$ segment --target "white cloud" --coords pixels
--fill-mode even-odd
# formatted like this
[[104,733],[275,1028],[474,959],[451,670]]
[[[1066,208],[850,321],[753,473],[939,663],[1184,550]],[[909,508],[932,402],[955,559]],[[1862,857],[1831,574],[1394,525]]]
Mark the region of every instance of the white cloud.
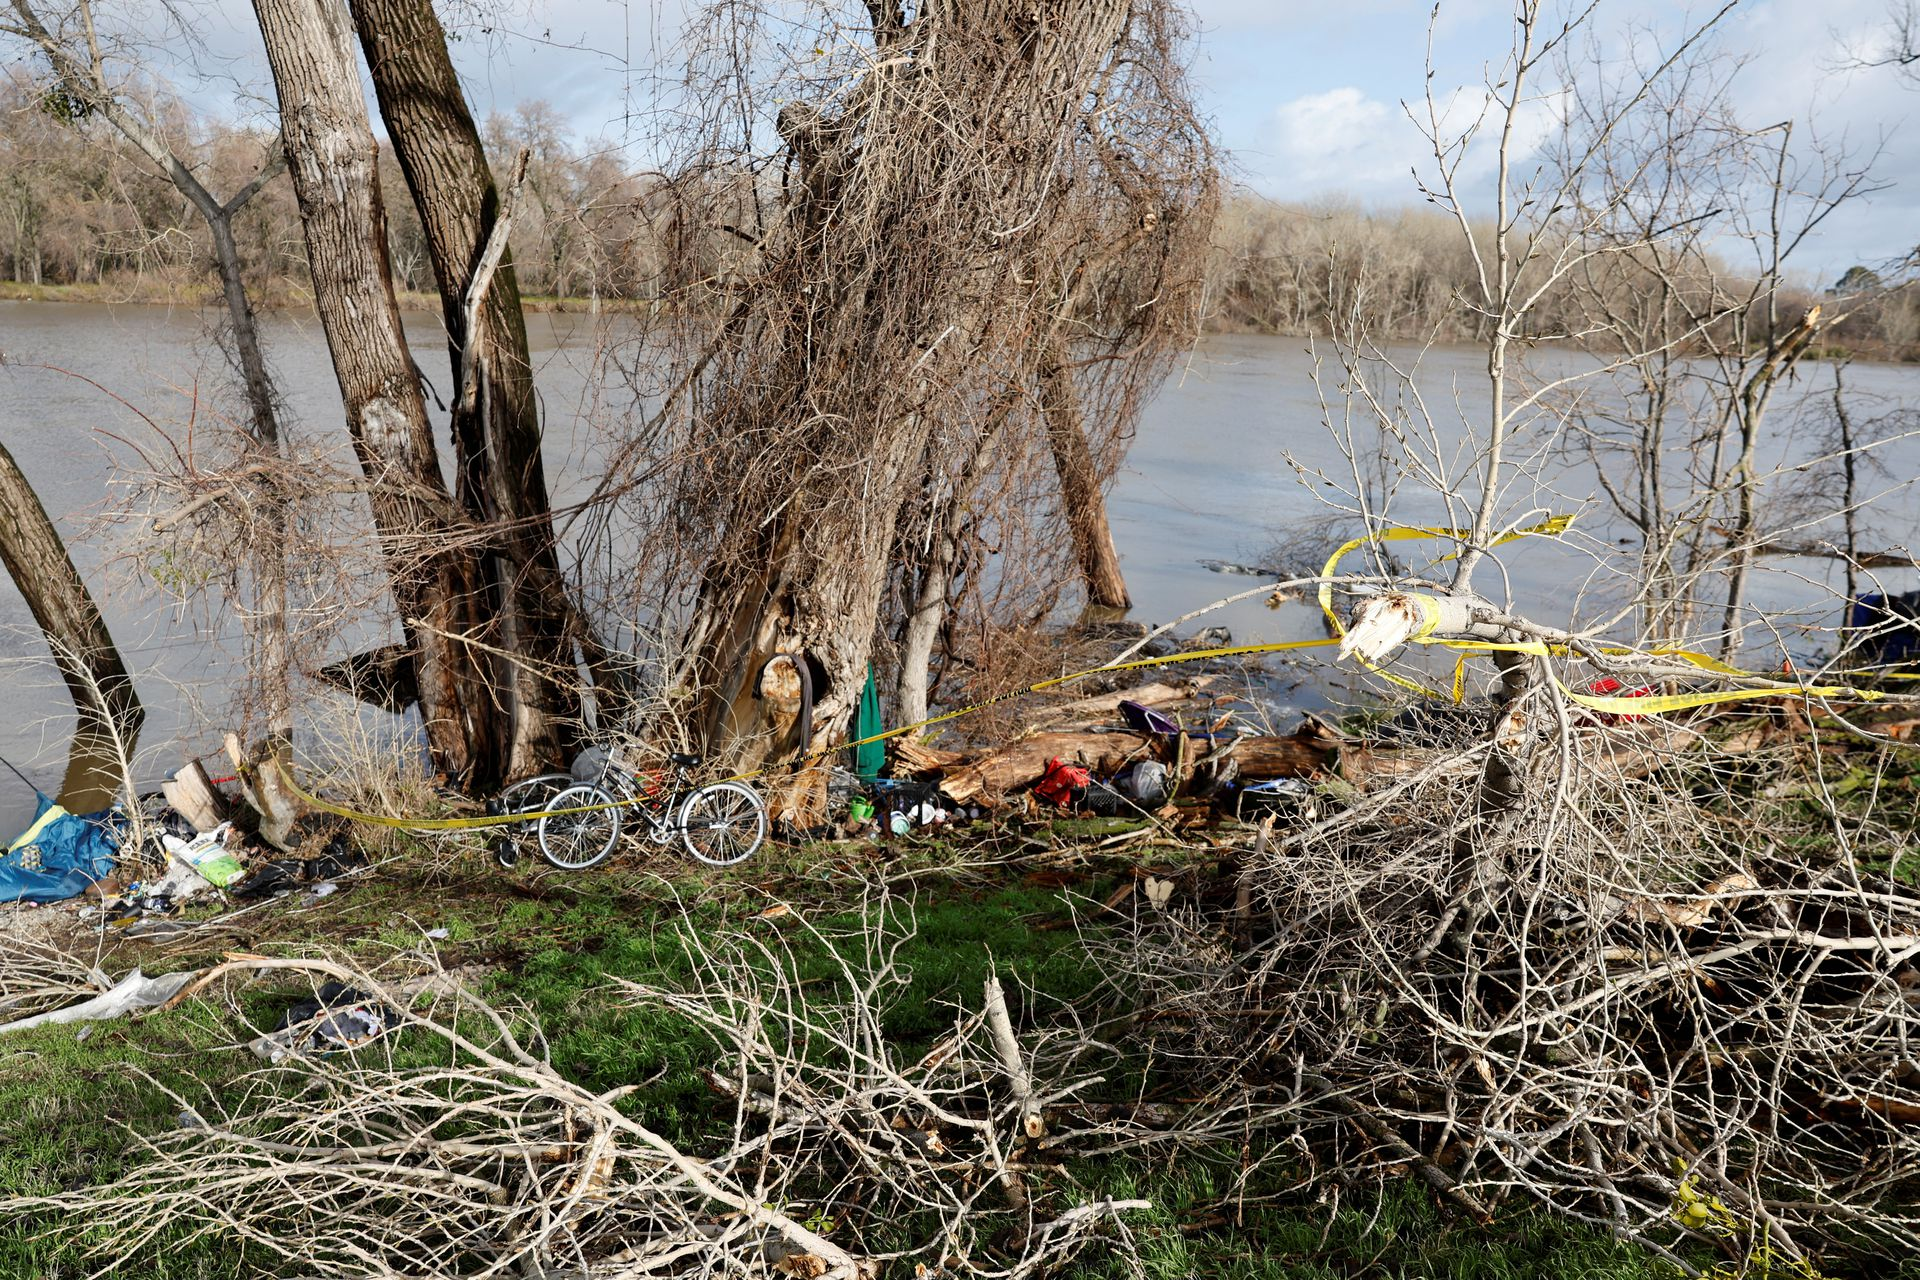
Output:
[[[1403,104],[1380,101],[1352,85],[1290,99],[1274,111],[1274,153],[1262,185],[1282,198],[1337,193],[1385,203],[1413,202],[1419,198],[1414,176],[1435,183],[1437,163],[1425,133],[1427,110],[1425,102],[1412,103],[1413,119]],[[1473,132],[1455,177],[1463,192],[1485,185],[1496,169],[1500,108],[1485,89],[1460,88],[1436,97],[1434,110],[1442,139],[1450,141]],[[1511,157],[1520,166],[1548,139],[1559,121],[1564,98],[1558,92],[1524,99],[1515,116]]]
[[1393,178],[1405,179],[1407,147],[1389,144],[1400,133],[1419,141],[1399,108],[1368,97],[1362,90],[1349,86],[1295,98],[1281,105],[1275,112],[1276,148],[1272,176],[1285,186],[1299,190],[1335,190],[1370,196]]

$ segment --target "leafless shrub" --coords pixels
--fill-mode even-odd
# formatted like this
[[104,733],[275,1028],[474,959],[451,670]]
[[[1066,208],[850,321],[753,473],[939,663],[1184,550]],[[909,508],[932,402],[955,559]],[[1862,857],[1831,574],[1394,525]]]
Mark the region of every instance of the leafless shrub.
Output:
[[[1764,722],[1731,735],[1710,725],[1599,724],[1551,707],[1543,690],[1522,709],[1546,728],[1500,744],[1435,754],[1432,763],[1280,838],[1244,870],[1252,909],[1210,909],[1203,902],[1149,917],[1105,962],[1153,1015],[1153,1050],[1229,1100],[1295,1103],[1318,1122],[1303,1129],[1323,1141],[1350,1122],[1377,1161],[1412,1164],[1469,1213],[1514,1196],[1530,1197],[1660,1248],[1701,1237],[1741,1259],[1765,1245],[1797,1257],[1829,1248],[1910,1249],[1920,1238],[1911,1192],[1920,1182],[1920,1088],[1911,1047],[1920,1028],[1920,901],[1893,872],[1912,851],[1910,830],[1840,808],[1825,743]],[[1457,801],[1494,750],[1519,753],[1523,786],[1518,804],[1490,825]]]

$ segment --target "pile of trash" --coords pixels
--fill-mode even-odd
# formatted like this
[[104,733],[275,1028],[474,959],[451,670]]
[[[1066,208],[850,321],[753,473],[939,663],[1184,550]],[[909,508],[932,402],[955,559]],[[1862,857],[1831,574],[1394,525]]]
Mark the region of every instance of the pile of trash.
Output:
[[332,880],[366,864],[343,828],[335,829],[318,857],[290,856],[285,832],[270,833],[248,808],[255,798],[235,778],[211,779],[199,763],[191,762],[163,782],[157,791],[141,796],[131,810],[120,804],[96,813],[74,815],[36,788],[36,818],[0,856],[0,903],[60,903],[92,892],[104,900],[103,920],[120,927],[148,917],[168,915],[187,904],[213,896],[241,900],[264,898],[310,884],[321,897]]
[[160,818],[163,828],[157,840],[165,856],[165,871],[153,879],[132,882],[106,904],[103,918],[107,927],[127,927],[142,919],[171,915],[181,907],[222,894],[235,901],[262,900],[305,888],[317,898],[334,893],[337,879],[368,864],[365,856],[355,849],[344,831],[337,832],[317,857],[271,856],[277,852],[242,834],[231,822],[224,822],[212,830],[183,836],[177,829],[182,820],[169,809]]
[[[1181,687],[1154,684],[1084,699],[1058,710],[1078,723],[1029,733],[1012,741],[973,751],[947,750],[909,739],[896,744],[891,756],[896,779],[873,784],[916,795],[924,806],[979,810],[1025,805],[1036,811],[1109,817],[1172,816],[1179,801],[1207,817],[1259,821],[1268,817],[1311,820],[1325,798],[1315,781],[1335,773],[1344,741],[1334,729],[1311,717],[1291,735],[1266,735],[1234,723],[1233,700],[1206,693],[1206,676]],[[905,806],[909,830],[921,808]]]

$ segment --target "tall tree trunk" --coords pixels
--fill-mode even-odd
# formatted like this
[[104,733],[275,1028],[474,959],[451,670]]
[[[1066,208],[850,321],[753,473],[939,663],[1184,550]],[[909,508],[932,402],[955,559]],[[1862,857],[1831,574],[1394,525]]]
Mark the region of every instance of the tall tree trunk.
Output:
[[92,597],[36,493],[4,444],[0,444],[0,557],[48,641],[53,657],[75,703],[77,724],[59,800],[74,812],[92,812],[106,807],[128,782],[123,766],[130,763],[145,715],[133,683]]
[[502,252],[490,277],[476,279],[502,213],[499,192],[448,52],[446,36],[428,0],[353,0],[352,7],[386,126],[421,218],[439,290],[457,380],[452,429],[456,454],[457,498],[468,519],[488,530],[489,548],[482,565],[497,630],[489,640],[507,668],[498,675],[511,707],[510,777],[530,774],[565,756],[580,716],[569,604],[559,566],[541,454],[541,429],[517,278],[510,251]]
[[1065,343],[1055,338],[1038,373],[1048,440],[1055,461],[1063,506],[1090,605],[1116,609],[1132,607],[1111,532],[1100,479],[1087,443]]
[[894,694],[896,716],[901,725],[917,723],[929,715],[930,668],[934,649],[947,617],[949,599],[966,525],[973,514],[972,497],[993,464],[1008,415],[1015,406],[1012,397],[1002,398],[991,424],[982,434],[964,471],[956,480],[918,565],[909,577],[910,599],[901,638]]
[[777,758],[786,744],[758,689],[764,666],[778,651],[804,655],[815,675],[816,747],[839,740],[861,695],[902,509],[926,485],[930,440],[949,450],[984,426],[983,400],[1008,385],[1031,386],[1030,364],[986,391],[981,363],[1036,328],[1026,309],[1038,295],[1020,273],[1044,224],[1059,158],[1075,133],[1093,81],[1118,46],[1130,10],[1125,0],[1035,6],[1012,0],[917,5],[910,21],[898,8],[876,7],[868,32],[879,54],[858,82],[817,103],[787,102],[775,123],[788,147],[783,208],[767,232],[741,304],[751,317],[704,378],[690,429],[698,439],[682,482],[708,547],[680,686],[688,690],[687,724],[731,768]]
[[484,598],[439,465],[415,368],[405,345],[388,262],[374,143],[354,57],[351,22],[343,0],[254,0],[280,101],[283,139],[303,221],[317,305],[343,398],[348,425],[370,487],[370,502],[414,666],[428,745],[439,768],[473,788],[485,788],[497,781],[506,757],[506,720],[471,641],[484,634]]

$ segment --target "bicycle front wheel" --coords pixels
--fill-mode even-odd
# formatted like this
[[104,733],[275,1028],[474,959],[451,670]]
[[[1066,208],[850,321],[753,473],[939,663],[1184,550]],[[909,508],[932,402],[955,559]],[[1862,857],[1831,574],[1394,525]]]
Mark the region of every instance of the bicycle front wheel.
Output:
[[700,788],[689,796],[678,815],[682,842],[695,859],[710,866],[726,866],[738,863],[754,854],[767,837],[768,821],[764,803],[757,792],[740,782],[723,782]]
[[[620,810],[615,805],[615,797],[597,785],[581,784],[562,791],[549,802],[550,813],[539,820],[538,839],[542,857],[554,867],[564,870],[579,870],[591,867],[605,860],[615,848],[621,825]],[[587,809],[591,811],[575,813],[558,812],[571,809]]]

